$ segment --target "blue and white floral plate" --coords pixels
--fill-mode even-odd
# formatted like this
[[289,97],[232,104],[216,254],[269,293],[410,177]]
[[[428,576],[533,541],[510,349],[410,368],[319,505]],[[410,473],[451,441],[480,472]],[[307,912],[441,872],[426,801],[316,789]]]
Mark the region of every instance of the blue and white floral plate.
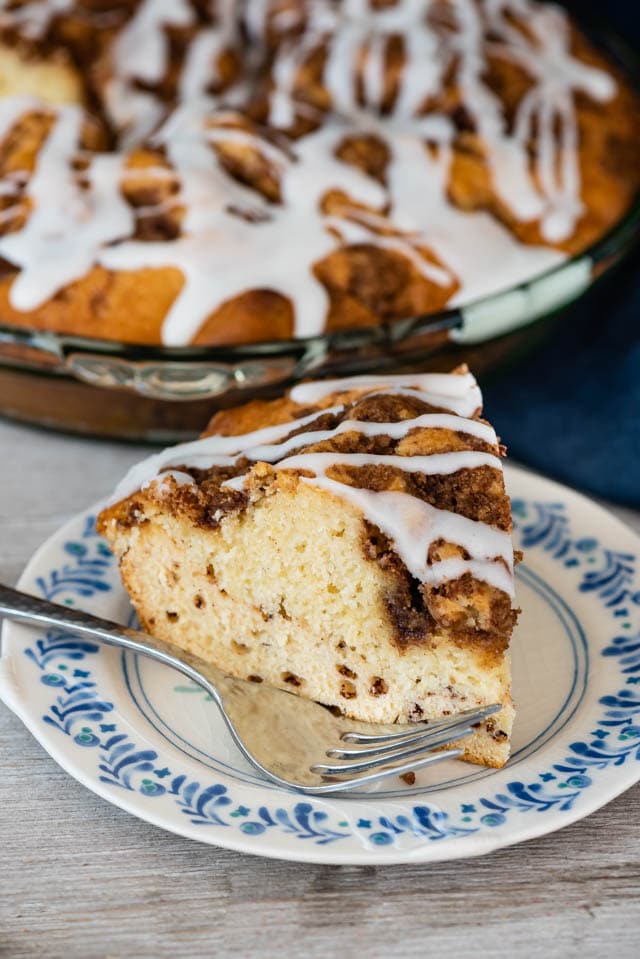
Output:
[[[518,597],[523,611],[513,644],[514,693],[518,710],[511,761],[499,772],[452,761],[419,773],[414,786],[391,780],[351,798],[310,799],[273,787],[256,776],[232,746],[213,705],[201,691],[160,665],[68,635],[40,632],[5,622],[0,670],[0,694],[57,762],[75,778],[112,803],[152,823],[186,837],[255,854],[309,862],[373,864],[444,860],[481,854],[556,830],[593,812],[640,779],[640,541],[631,531],[591,502],[569,490],[512,467],[507,478],[513,500],[516,544],[526,551],[526,561],[518,570]],[[124,622],[132,617],[113,557],[94,531],[93,515],[86,513],[71,521],[35,554],[19,583],[23,589]]]

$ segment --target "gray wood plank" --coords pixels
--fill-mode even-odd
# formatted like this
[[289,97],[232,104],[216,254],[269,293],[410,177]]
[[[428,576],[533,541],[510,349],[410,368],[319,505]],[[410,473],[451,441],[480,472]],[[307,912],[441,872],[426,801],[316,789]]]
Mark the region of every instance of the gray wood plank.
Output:
[[[285,956],[300,959],[363,955],[398,959],[450,955],[557,957],[564,959],[638,959],[640,944],[640,787],[633,788],[602,810],[559,833],[479,859],[445,864],[386,867],[312,866],[249,857],[172,836],[139,821],[99,799],[63,773],[8,710],[0,706],[0,958],[5,959],[198,959],[210,956]],[[32,551],[64,521],[108,491],[130,463],[141,457],[141,448],[57,436],[0,421],[0,579],[14,582]],[[640,513],[614,510],[639,530]]]

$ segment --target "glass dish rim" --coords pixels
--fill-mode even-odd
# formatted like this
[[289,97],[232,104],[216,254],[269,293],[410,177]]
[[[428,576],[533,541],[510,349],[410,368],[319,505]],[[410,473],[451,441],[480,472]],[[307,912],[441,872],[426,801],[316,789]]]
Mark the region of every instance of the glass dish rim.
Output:
[[[443,331],[452,331],[463,326],[465,312],[487,306],[508,294],[528,289],[568,270],[576,264],[589,261],[593,267],[631,247],[640,235],[640,189],[624,216],[594,243],[547,270],[534,274],[528,279],[448,309],[371,326],[341,329],[311,337],[264,341],[244,344],[167,346],[95,338],[0,322],[0,345],[8,344],[33,348],[62,360],[72,352],[95,353],[118,359],[137,361],[219,362],[224,363],[253,358],[263,359],[303,355],[321,348],[323,353],[362,346],[398,343],[411,336]],[[536,322],[540,318],[533,316],[526,325]]]

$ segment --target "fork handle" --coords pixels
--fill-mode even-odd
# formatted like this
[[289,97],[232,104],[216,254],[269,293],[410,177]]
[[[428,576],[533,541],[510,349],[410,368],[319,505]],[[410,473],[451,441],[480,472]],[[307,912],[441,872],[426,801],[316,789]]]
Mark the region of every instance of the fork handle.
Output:
[[95,616],[82,610],[60,605],[0,584],[0,616],[21,624],[67,630],[79,635],[97,639],[108,645],[125,649],[147,656],[174,668],[201,686],[220,704],[219,690],[188,662],[196,658],[166,642],[150,635]]

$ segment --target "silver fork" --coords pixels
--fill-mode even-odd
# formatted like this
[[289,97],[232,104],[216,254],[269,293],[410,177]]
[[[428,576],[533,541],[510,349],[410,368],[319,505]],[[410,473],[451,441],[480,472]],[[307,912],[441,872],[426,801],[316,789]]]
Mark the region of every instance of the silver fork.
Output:
[[401,775],[462,754],[462,748],[441,748],[468,735],[483,721],[501,708],[499,704],[468,710],[442,720],[404,725],[382,725],[359,722],[335,715],[326,707],[274,687],[233,678],[200,658],[160,639],[76,609],[61,606],[0,584],[0,615],[23,624],[62,629],[149,657],[174,668],[206,690],[218,707],[236,745],[253,766],[272,782],[304,794],[321,794],[351,790],[391,775]]

